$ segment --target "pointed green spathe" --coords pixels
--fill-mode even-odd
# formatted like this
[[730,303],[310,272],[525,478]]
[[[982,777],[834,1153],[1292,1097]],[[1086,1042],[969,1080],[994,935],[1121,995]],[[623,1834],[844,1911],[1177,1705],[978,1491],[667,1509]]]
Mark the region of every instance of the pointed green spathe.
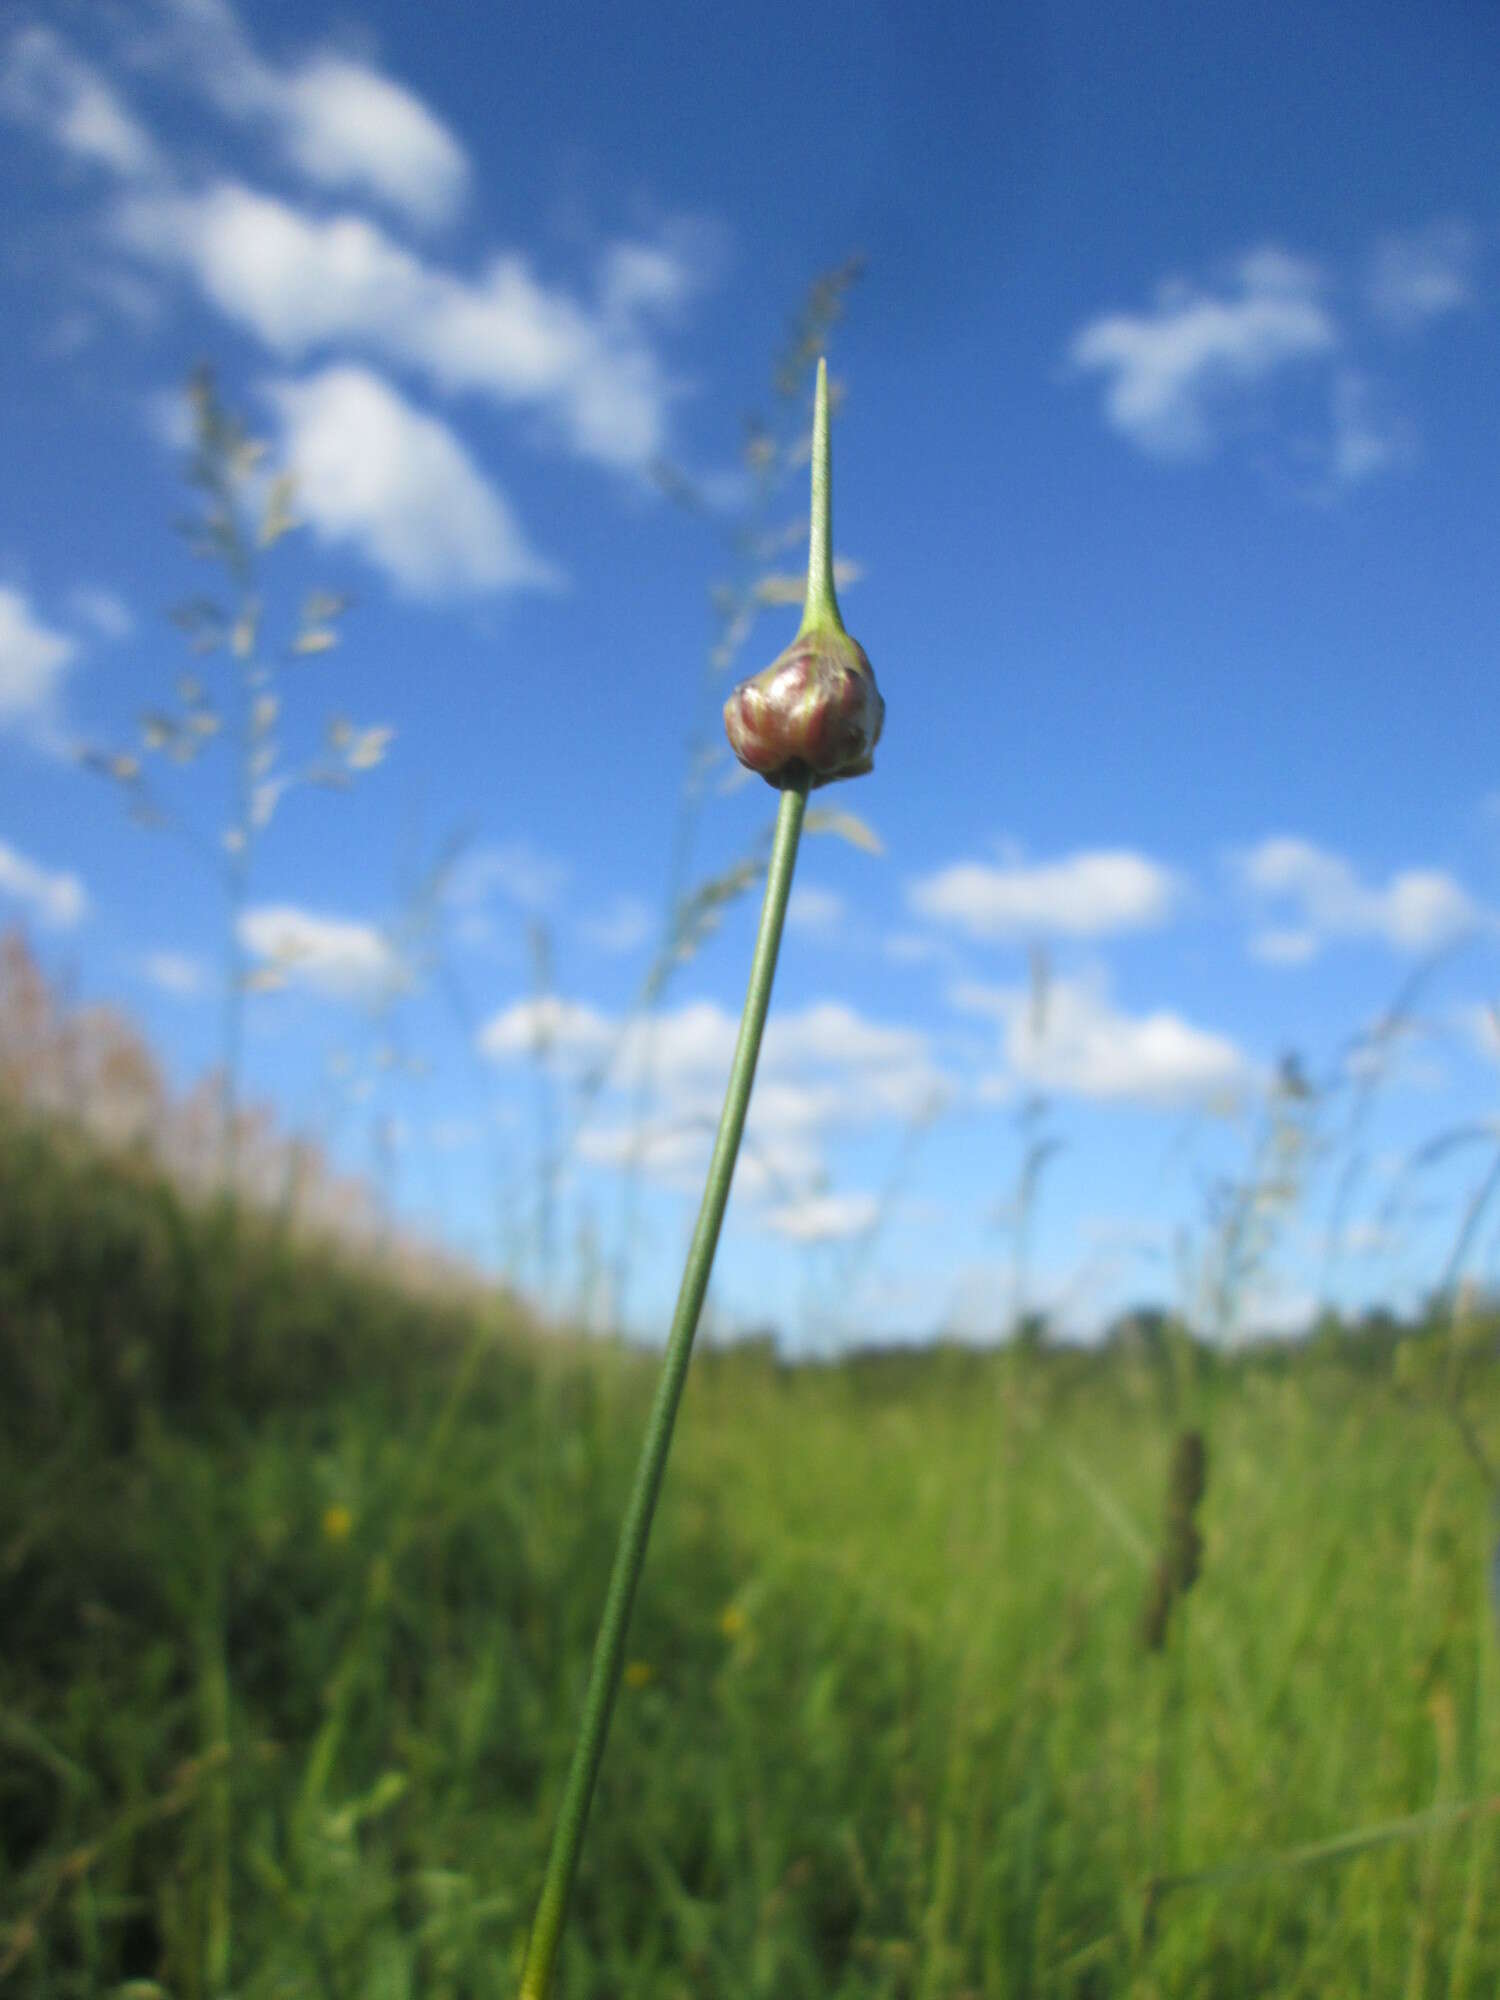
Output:
[[820,357],[817,370],[811,453],[811,517],[807,590],[798,639],[820,628],[830,627],[842,635],[845,631],[836,597],[831,518],[831,458],[826,360]]
[[869,771],[884,722],[884,706],[868,657],[844,627],[836,598],[831,521],[831,460],[826,362],[818,364],[811,456],[812,499],[807,589],[801,625],[793,642],[769,667],[736,688],[724,706],[725,729],[738,760],[777,787],[804,780],[814,787]]

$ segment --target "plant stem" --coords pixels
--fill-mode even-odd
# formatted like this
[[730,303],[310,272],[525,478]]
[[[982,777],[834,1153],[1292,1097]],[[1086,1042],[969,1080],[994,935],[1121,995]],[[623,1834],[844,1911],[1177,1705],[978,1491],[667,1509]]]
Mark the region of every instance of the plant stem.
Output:
[[703,1199],[691,1243],[661,1373],[609,1583],[576,1745],[564,1793],[521,1981],[521,2000],[545,2000],[557,1956],[566,1906],[576,1870],[591,1799],[609,1727],[631,1613],[694,1338],[708,1284],[746,1116],[767,1013],[807,799],[807,779],[783,788],[745,1004]]

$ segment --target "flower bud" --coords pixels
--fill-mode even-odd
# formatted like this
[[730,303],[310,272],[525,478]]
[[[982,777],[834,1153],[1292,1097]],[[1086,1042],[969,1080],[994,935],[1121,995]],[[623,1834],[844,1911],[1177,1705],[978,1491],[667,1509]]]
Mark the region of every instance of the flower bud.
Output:
[[831,528],[831,465],[826,364],[818,364],[811,455],[812,501],[807,595],[801,625],[793,642],[769,667],[736,688],[724,706],[725,729],[738,760],[779,788],[801,784],[812,787],[870,771],[886,710],[865,651],[844,629],[835,594]]
[[725,704],[724,719],[729,740],[739,761],[780,788],[806,774],[814,786],[869,771],[883,724],[885,706],[863,647],[841,630],[825,625],[803,633],[765,670],[738,686]]

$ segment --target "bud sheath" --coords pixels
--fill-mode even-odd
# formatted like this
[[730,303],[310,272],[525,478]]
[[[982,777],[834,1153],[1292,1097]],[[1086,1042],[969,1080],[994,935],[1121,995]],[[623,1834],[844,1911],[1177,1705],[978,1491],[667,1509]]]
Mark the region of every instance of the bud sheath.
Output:
[[806,605],[796,639],[771,665],[736,688],[724,706],[725,729],[738,760],[779,788],[805,781],[813,787],[870,770],[884,720],[884,704],[865,650],[845,631],[835,596],[831,528],[831,480],[826,365],[819,361],[812,449],[812,513]]

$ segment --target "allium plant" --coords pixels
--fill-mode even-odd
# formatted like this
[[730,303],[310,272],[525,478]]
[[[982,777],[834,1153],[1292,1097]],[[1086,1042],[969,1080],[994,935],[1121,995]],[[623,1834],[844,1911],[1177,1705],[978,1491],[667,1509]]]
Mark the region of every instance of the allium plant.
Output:
[[826,363],[818,361],[812,452],[812,508],[807,591],[802,623],[792,645],[767,670],[737,688],[725,706],[726,730],[738,757],[782,792],[748,986],[721,1117],[649,1422],[607,1590],[582,1716],[521,1978],[521,2000],[543,2000],[549,1990],[595,1783],[609,1728],[632,1609],[699,1316],[704,1301],[747,1113],[810,788],[869,770],[885,710],[867,656],[842,625],[834,589],[830,508],[830,460]]

